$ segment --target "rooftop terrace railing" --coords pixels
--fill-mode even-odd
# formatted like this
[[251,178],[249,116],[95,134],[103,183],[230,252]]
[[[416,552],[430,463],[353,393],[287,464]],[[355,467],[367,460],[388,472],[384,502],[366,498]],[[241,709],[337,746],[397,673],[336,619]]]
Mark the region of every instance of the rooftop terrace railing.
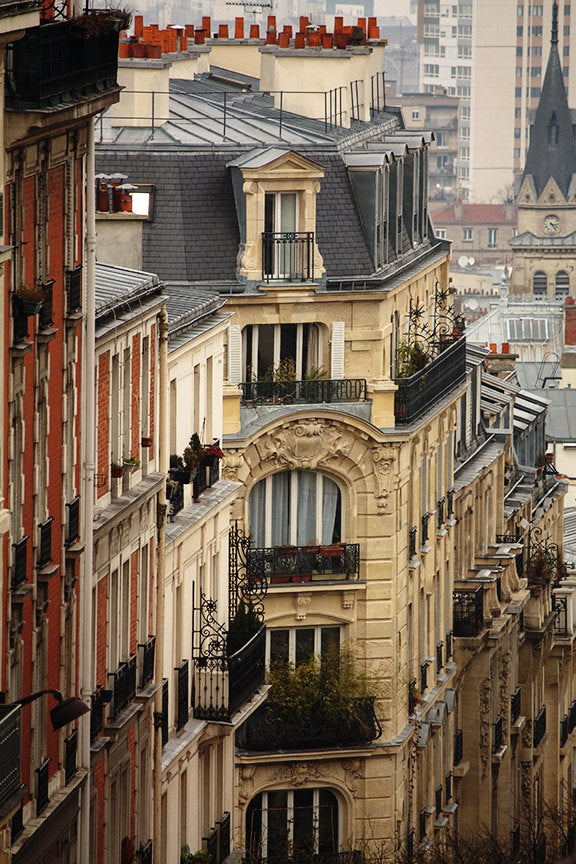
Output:
[[395,417],[397,425],[404,425],[414,422],[440,399],[464,381],[466,370],[466,339],[461,337],[419,371],[408,378],[400,378],[395,381],[398,388],[395,395]]
[[366,379],[315,379],[296,381],[258,381],[244,382],[240,384],[243,393],[242,400],[243,404],[309,404],[366,401]]

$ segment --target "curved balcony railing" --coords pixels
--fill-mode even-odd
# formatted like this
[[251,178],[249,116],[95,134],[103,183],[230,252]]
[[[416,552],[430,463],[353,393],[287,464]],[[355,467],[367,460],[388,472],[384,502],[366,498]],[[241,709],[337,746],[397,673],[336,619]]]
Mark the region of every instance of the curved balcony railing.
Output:
[[272,547],[266,548],[252,548],[247,551],[246,566],[250,578],[254,580],[265,579],[271,584],[287,584],[292,583],[339,580],[358,580],[360,571],[360,557],[359,544],[349,543],[338,543],[329,545]]
[[237,733],[237,745],[243,749],[251,751],[263,751],[309,749],[350,746],[368,744],[379,737],[382,731],[374,710],[374,698],[359,698],[353,716],[338,712],[330,713],[323,711],[320,705],[312,718],[298,724],[275,718],[270,713],[265,705],[256,711],[240,728]]
[[472,590],[459,589],[454,591],[453,596],[453,635],[456,637],[470,637],[477,636],[483,628],[483,586],[479,585],[478,587]]
[[446,348],[441,354],[412,376],[394,380],[398,388],[395,394],[395,419],[397,425],[405,425],[415,421],[445,395],[464,381],[466,372],[466,338],[462,337]]
[[244,382],[240,384],[243,393],[242,400],[243,404],[308,404],[354,402],[366,400],[366,379],[318,379],[316,380],[286,381],[262,381]]

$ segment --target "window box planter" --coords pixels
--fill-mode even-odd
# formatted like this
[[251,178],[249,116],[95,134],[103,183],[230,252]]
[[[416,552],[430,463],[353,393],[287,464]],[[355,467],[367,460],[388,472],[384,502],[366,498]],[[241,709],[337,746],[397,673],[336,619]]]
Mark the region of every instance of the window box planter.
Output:
[[124,471],[123,465],[113,464],[111,466],[111,477],[117,479],[122,478]]
[[45,298],[41,288],[33,285],[24,284],[16,289],[16,296],[21,309],[26,316],[35,315],[39,313],[44,303]]
[[153,445],[153,441],[152,437],[148,437],[144,436],[141,439],[141,446],[144,447],[150,447]]
[[125,459],[123,465],[124,471],[127,471],[131,473],[138,469],[140,466],[140,461],[133,457],[128,459]]

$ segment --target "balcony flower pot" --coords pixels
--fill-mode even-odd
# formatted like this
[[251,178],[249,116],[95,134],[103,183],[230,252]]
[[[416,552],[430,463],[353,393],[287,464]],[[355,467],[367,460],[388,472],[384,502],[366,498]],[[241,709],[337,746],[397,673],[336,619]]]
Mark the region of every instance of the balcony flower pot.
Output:
[[152,437],[143,436],[141,439],[141,446],[144,447],[150,447],[153,445],[153,441]]
[[111,468],[111,477],[118,479],[123,477],[124,469],[122,465],[116,463],[112,463]]
[[220,447],[216,444],[205,446],[204,451],[204,457],[213,457],[219,459],[224,458],[224,453]]
[[130,474],[136,470],[140,467],[140,460],[134,457],[129,457],[131,458],[124,459],[123,465],[124,471],[128,471]]
[[43,305],[45,298],[41,288],[33,285],[23,284],[16,289],[16,295],[22,311],[27,316],[38,314]]
[[169,473],[171,479],[175,481],[184,485],[190,484],[192,477],[192,473],[190,469],[170,469]]

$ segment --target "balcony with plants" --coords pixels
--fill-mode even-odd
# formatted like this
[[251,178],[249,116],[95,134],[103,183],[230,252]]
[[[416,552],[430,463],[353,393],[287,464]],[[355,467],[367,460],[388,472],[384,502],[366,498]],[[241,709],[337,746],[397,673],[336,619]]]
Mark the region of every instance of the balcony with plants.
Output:
[[288,751],[292,750],[368,746],[381,735],[381,728],[375,713],[374,706],[377,695],[374,681],[360,669],[352,654],[339,649],[322,656],[321,660],[314,655],[306,662],[297,665],[284,661],[277,661],[270,666],[267,679],[270,686],[267,701],[237,731],[237,746],[246,751]]
[[290,357],[281,361],[277,366],[272,366],[259,378],[241,383],[242,403],[245,407],[253,407],[259,405],[283,405],[362,402],[366,401],[366,379],[329,379],[327,371],[321,367],[310,367],[303,380],[298,380],[295,358]]
[[69,107],[71,103],[102,96],[106,91],[117,87],[117,71],[119,31],[129,26],[131,14],[121,9],[88,10],[74,18],[68,18],[67,5],[54,3],[42,5],[40,25],[26,29],[23,38],[8,45],[7,52],[5,91],[6,107],[12,109],[36,111]]
[[466,373],[466,344],[463,319],[455,315],[450,298],[452,288],[441,288],[437,282],[434,300],[434,312],[430,317],[423,305],[410,301],[408,334],[398,347],[396,354],[396,374],[394,379],[397,386],[394,409],[396,425],[407,425],[416,421],[439,401],[464,382]]
[[220,480],[220,461],[224,455],[219,445],[219,440],[215,438],[211,444],[202,444],[198,435],[194,432],[182,456],[176,455],[170,455],[170,466],[166,492],[169,505],[169,516],[172,521],[178,512],[193,502],[198,503],[202,494],[208,489],[214,486]]

